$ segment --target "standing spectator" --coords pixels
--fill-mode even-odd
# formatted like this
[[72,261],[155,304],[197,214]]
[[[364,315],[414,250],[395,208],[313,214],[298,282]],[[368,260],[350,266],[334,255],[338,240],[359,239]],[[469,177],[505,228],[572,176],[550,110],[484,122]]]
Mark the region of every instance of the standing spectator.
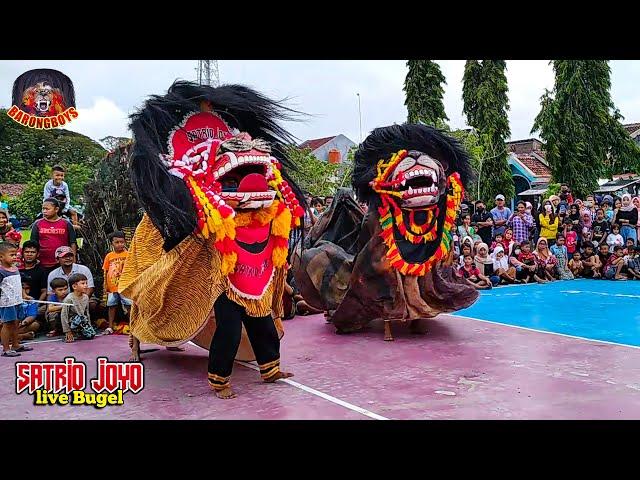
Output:
[[479,199],[475,204],[475,212],[471,218],[471,225],[475,227],[478,235],[486,245],[491,244],[493,220],[492,214],[485,209],[484,203]]
[[495,206],[490,212],[492,216],[494,224],[493,231],[493,236],[499,233],[504,234],[507,222],[511,216],[512,212],[509,208],[505,207],[505,199],[504,195],[500,194],[495,197],[496,208]]
[[75,230],[72,225],[68,220],[59,217],[60,206],[56,199],[51,198],[44,200],[42,208],[43,218],[38,220],[33,224],[31,234],[31,239],[39,244],[40,250],[40,263],[47,273],[56,268],[57,262],[55,255],[56,250],[60,247],[69,247],[71,252],[75,255],[77,248]]
[[568,217],[571,221],[571,226],[573,231],[575,231],[580,238],[581,229],[580,225],[581,219],[578,205],[574,203],[569,208],[569,212]]
[[560,199],[565,201],[570,205],[574,203],[574,200],[571,192],[569,187],[566,183],[562,183],[561,186]]
[[520,200],[517,204],[517,211],[513,213],[507,221],[507,225],[513,227],[513,237],[515,242],[518,243],[529,240],[529,231],[533,226],[533,219],[531,215],[526,212],[526,203]]
[[612,209],[613,202],[613,197],[609,195],[604,195],[602,203],[602,207],[604,211],[606,220],[610,223],[612,222],[613,218],[613,207]]
[[329,210],[333,201],[334,197],[332,196],[326,196],[324,200],[324,203],[325,211]]
[[637,242],[638,209],[632,203],[630,194],[627,193],[622,196],[621,205],[616,214],[613,222],[620,225],[620,233],[626,243],[626,238],[631,238]]
[[[560,233],[557,237],[556,245],[551,246],[550,250],[557,260],[557,266],[556,271],[560,280],[570,280],[575,279],[569,267],[569,256],[565,242],[565,237]],[[574,253],[580,255],[580,252],[576,251]]]
[[592,225],[592,240],[598,244],[606,240],[606,236],[608,235],[609,231],[609,224],[605,217],[605,213],[602,208],[598,208],[596,212],[596,216],[595,220]]
[[23,302],[23,291],[19,272],[15,264],[17,248],[13,244],[3,241],[0,245],[0,321],[1,327],[0,336],[3,348],[2,356],[9,357],[21,356],[19,352],[32,350],[31,347],[19,345],[18,328],[19,310]]
[[560,222],[559,218],[554,211],[553,206],[551,201],[548,200],[544,202],[542,211],[539,215],[540,231],[540,237],[546,238],[548,243],[551,247],[554,243],[557,235]]
[[569,255],[573,255],[573,254],[578,248],[578,235],[574,228],[573,223],[571,219],[567,217],[564,221],[564,229],[563,234],[565,238],[567,250]]
[[468,236],[475,240],[478,237],[475,230],[471,225],[471,216],[467,213],[461,215],[462,217],[462,224],[458,228],[458,233],[459,237],[464,238]]
[[612,250],[616,246],[621,246],[625,243],[623,237],[620,233],[620,228],[618,224],[613,224],[611,228],[611,233],[607,237],[606,242]]
[[592,241],[592,224],[593,220],[590,212],[587,208],[583,208],[581,211],[580,232],[579,235],[581,243],[585,241]]
[[640,197],[637,196],[633,198],[632,202],[638,213],[639,218],[638,220],[638,224],[636,230],[636,241],[640,243]]
[[69,188],[67,184],[64,180],[65,176],[65,171],[63,167],[59,165],[55,165],[52,169],[51,174],[51,179],[45,183],[43,194],[43,202],[49,198],[54,198],[60,195],[65,195],[65,204],[70,207],[71,203]]
[[536,241],[539,236],[540,228],[539,222],[538,211],[534,211],[533,205],[529,201],[525,202],[526,208],[525,212],[532,216],[533,226],[529,230],[529,241]]
[[[29,285],[28,296],[41,301],[46,300],[47,292],[47,274],[40,264],[38,257],[39,251],[38,244],[30,239],[23,244],[22,251],[23,260],[21,268],[19,269],[22,282]],[[41,304],[38,308],[38,316],[43,318],[46,310],[46,304]]]
[[128,254],[124,232],[116,231],[109,235],[113,251],[108,253],[105,257],[103,264],[104,283],[108,296],[107,302],[109,327],[103,333],[108,334],[113,333],[114,322],[118,305],[121,305],[127,316],[129,314],[128,309],[132,304],[131,300],[127,299],[118,292],[118,285]]
[[9,212],[5,209],[0,209],[0,242],[10,242],[15,244],[16,234],[20,237],[18,240],[18,245],[20,240],[21,236],[13,227],[9,220]]
[[553,208],[553,212],[557,215],[559,215],[559,207],[561,200],[559,196],[555,195],[551,195],[548,200],[549,201],[550,201]]
[[534,253],[542,274],[544,274],[544,279],[548,281],[555,281],[554,273],[557,266],[557,258],[549,251],[547,240],[543,238],[540,238],[537,243]]
[[591,221],[595,220],[596,214],[596,205],[595,200],[593,195],[588,195],[585,201],[584,206],[585,210],[587,210],[591,216]]

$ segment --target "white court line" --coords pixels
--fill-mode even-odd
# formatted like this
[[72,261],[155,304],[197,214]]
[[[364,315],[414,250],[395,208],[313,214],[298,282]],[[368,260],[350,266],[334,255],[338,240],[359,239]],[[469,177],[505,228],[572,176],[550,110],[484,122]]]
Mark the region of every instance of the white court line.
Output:
[[560,333],[541,330],[525,327],[504,323],[488,320],[465,316],[461,315],[449,314],[450,316],[493,324],[540,333],[555,335],[576,339],[584,340],[592,342],[603,343],[618,346],[632,348],[636,349],[640,349],[640,346],[631,345],[589,338]]
[[[278,381],[281,381],[307,392],[334,403],[371,418],[379,420],[389,420],[389,418],[382,416],[357,406],[344,401],[332,396],[319,391],[312,388],[289,379],[281,379]],[[240,361],[236,360],[236,363],[252,369],[259,371],[259,367],[258,366],[248,362]]]

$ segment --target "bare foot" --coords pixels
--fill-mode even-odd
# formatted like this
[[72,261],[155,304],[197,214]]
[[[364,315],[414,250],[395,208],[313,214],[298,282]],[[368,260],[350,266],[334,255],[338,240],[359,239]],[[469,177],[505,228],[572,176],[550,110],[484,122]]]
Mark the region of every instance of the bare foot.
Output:
[[140,362],[140,344],[139,340],[132,335],[130,335],[129,338],[129,345],[131,349],[131,354],[129,360],[131,362]]
[[277,373],[272,377],[263,381],[266,383],[272,383],[276,381],[277,380],[287,378],[294,376],[294,375],[295,374],[286,372],[280,371]]
[[232,390],[230,387],[228,387],[221,390],[217,390],[216,389],[215,394],[218,398],[225,399],[229,399],[236,398],[237,396]]

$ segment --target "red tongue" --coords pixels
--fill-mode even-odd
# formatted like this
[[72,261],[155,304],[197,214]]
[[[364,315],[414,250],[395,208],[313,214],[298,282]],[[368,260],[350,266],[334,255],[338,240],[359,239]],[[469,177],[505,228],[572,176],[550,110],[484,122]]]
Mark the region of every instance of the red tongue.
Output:
[[268,185],[266,180],[264,176],[258,173],[252,173],[245,176],[238,185],[237,192],[264,192],[268,191]]

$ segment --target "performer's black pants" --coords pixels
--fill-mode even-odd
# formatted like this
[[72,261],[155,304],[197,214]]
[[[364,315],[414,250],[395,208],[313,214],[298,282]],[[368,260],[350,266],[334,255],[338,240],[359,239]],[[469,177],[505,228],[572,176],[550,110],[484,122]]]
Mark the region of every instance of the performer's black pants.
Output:
[[214,309],[216,321],[216,328],[209,351],[209,358],[208,377],[210,386],[217,391],[228,387],[235,357],[240,344],[242,331],[242,324],[244,324],[250,342],[255,354],[262,378],[266,380],[272,377],[278,373],[280,360],[279,348],[280,344],[278,334],[271,315],[263,317],[252,317],[248,315],[243,307],[231,301],[226,294],[222,294],[214,304]]

